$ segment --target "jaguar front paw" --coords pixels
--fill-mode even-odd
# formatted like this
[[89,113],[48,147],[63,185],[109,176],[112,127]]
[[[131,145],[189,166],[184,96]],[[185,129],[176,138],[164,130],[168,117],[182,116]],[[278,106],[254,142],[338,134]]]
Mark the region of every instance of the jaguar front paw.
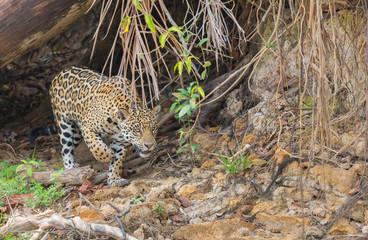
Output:
[[119,179],[108,179],[107,183],[108,183],[109,186],[114,186],[123,187],[129,184],[129,181],[126,179],[123,178]]

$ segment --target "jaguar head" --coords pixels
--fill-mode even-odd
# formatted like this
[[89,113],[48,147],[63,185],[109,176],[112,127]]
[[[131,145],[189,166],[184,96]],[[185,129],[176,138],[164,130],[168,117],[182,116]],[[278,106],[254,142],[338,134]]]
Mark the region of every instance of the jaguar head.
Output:
[[155,139],[157,132],[157,120],[158,114],[161,109],[160,104],[151,110],[146,108],[138,107],[134,107],[130,109],[119,109],[119,117],[123,120],[121,124],[122,135],[126,141],[131,143],[139,154],[140,156],[145,158],[149,156],[152,151],[156,146],[156,139]]

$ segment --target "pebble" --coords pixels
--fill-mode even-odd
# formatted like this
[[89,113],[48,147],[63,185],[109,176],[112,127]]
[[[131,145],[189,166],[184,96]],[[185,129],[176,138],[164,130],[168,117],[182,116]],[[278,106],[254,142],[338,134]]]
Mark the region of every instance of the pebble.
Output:
[[321,225],[325,225],[329,222],[326,220],[321,220],[320,223]]
[[189,223],[192,224],[204,222],[203,221],[201,218],[194,218],[190,220]]
[[368,226],[364,226],[362,229],[362,233],[364,234],[368,234]]

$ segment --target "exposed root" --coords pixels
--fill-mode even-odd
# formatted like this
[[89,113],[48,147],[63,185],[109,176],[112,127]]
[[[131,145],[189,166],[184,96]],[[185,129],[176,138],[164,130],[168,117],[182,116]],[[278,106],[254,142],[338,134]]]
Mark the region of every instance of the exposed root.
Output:
[[[119,228],[110,226],[106,224],[102,224],[88,223],[84,221],[79,217],[75,217],[67,219],[55,213],[51,210],[46,210],[48,211],[35,215],[25,216],[21,216],[17,213],[11,217],[9,219],[6,225],[0,228],[1,235],[6,236],[10,233],[16,233],[30,231],[38,231],[30,238],[33,240],[39,239],[44,231],[51,229],[77,231],[82,234],[89,236],[93,235],[110,237],[116,239],[123,239],[123,234]],[[137,240],[136,238],[129,235],[125,235],[127,240]]]

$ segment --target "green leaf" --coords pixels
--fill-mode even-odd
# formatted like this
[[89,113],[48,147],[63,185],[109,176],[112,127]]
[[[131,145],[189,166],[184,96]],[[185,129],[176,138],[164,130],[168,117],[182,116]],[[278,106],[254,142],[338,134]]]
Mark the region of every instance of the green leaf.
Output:
[[195,93],[195,94],[192,95],[192,98],[196,98],[195,99],[199,98],[199,95]]
[[180,148],[181,146],[187,141],[183,138],[182,137],[179,143]]
[[159,40],[160,45],[161,43],[161,48],[163,48],[164,47],[168,36],[167,33],[163,33],[165,34],[160,35]]
[[147,13],[146,15],[145,13],[145,21],[147,24],[149,28],[154,34],[156,33],[156,29],[154,24],[153,21],[152,17],[151,15]]
[[200,149],[200,146],[196,144],[192,144],[191,147],[192,152],[194,153],[195,151]]
[[186,63],[188,73],[190,73],[192,68],[192,63],[190,58],[187,58],[185,61],[185,65]]
[[181,93],[178,93],[176,92],[171,95],[175,96],[177,99],[182,100],[187,100],[189,97]]
[[22,168],[24,164],[21,164],[17,166],[16,171],[17,172]]
[[191,93],[192,98],[193,96],[194,91],[197,89],[197,86],[196,86],[192,88]]
[[135,5],[135,6],[139,11],[143,12],[143,11],[139,3],[141,0],[132,0],[134,5]]
[[177,66],[179,74],[180,75],[182,75],[183,69],[183,61],[182,63],[181,61],[177,63],[174,67],[174,73]]
[[190,105],[191,109],[195,109],[196,107],[196,99],[195,98],[191,98],[190,103]]
[[198,45],[201,46],[206,42],[210,39],[209,38],[205,38],[201,40]]
[[169,32],[177,32],[181,34],[183,34],[182,30],[181,32],[182,27],[179,27],[173,26],[169,28],[168,31]]
[[180,105],[175,111],[175,113],[177,113],[183,108],[184,108],[185,105]]
[[31,168],[27,168],[27,173],[31,179],[32,173],[33,172]]
[[179,103],[176,102],[172,104],[170,108],[170,113],[174,110],[175,106]]
[[205,98],[205,94],[203,88],[199,86],[198,85],[198,90],[199,94],[203,97],[201,98]]
[[178,116],[180,117],[178,118],[182,118],[189,110],[190,112],[190,105],[187,105],[180,110],[182,111],[180,111]]
[[271,47],[275,47],[277,45],[273,43],[265,43],[265,46]]
[[129,29],[129,27],[131,22],[131,18],[128,16],[124,18],[122,22],[122,26],[124,29],[123,28],[122,33],[124,33],[128,31]]
[[204,67],[206,68],[207,67],[211,66],[211,62],[210,61],[206,61],[203,66]]
[[189,55],[189,53],[185,48],[184,51],[182,54],[179,55],[182,57],[188,57]]
[[185,37],[184,41],[187,42],[193,34],[191,33],[190,33]]
[[202,72],[201,77],[203,81],[206,77],[207,69],[206,69]]
[[190,96],[189,92],[190,94],[190,90],[187,91],[186,89],[178,89],[177,91],[189,97]]

